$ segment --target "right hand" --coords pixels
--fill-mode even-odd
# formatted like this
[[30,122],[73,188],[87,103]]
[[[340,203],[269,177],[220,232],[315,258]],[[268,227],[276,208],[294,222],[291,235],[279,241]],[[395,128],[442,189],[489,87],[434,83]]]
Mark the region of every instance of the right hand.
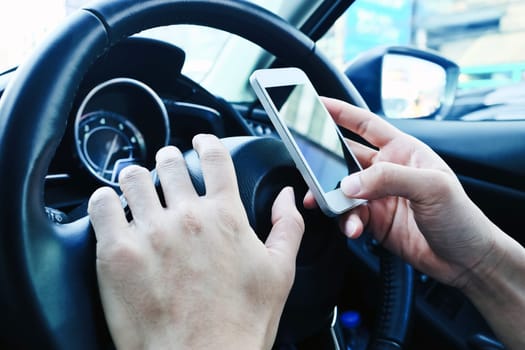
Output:
[[[323,102],[337,124],[359,135],[379,149],[373,149],[349,140],[349,145],[365,170],[342,179],[341,188],[347,197],[367,199],[368,203],[340,216],[340,227],[349,238],[357,238],[367,226],[383,246],[400,256],[417,269],[445,283],[461,288],[469,283],[470,272],[484,262],[484,258],[492,253],[496,236],[501,233],[468,197],[454,173],[441,158],[422,142],[400,131],[373,113],[337,100],[324,98]],[[305,208],[315,207],[315,200],[309,192],[304,201]]]

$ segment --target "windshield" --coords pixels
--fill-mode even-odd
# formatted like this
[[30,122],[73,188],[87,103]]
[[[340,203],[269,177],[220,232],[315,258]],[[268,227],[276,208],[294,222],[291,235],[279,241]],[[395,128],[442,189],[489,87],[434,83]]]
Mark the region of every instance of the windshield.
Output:
[[[357,54],[379,45],[413,45],[421,48],[435,50],[461,65],[460,89],[494,88],[523,81],[525,76],[525,23],[522,19],[525,15],[525,1],[503,0],[357,0],[319,43],[320,48],[342,71]],[[273,59],[258,47],[234,35],[208,28],[184,25],[150,29],[138,35],[165,40],[182,48],[188,56],[182,72],[214,93],[232,101],[246,101],[253,98],[247,80],[252,70],[269,65]],[[86,4],[88,0],[2,0],[0,4],[0,73],[19,65],[32,50],[69,14]],[[301,25],[322,0],[251,0],[286,19],[296,26]]]
[[[91,1],[87,0],[47,0],[43,1],[33,0],[6,0],[0,2],[0,73],[19,65],[28,54],[68,15]],[[228,35],[224,33],[215,33],[211,35],[206,35],[196,38],[194,29],[183,26],[181,34],[176,40],[180,42],[195,46],[206,47],[207,55],[214,57],[228,39]],[[206,70],[202,67],[211,64],[206,60],[199,58],[191,62],[190,71],[200,70],[198,74],[202,74]],[[277,13],[283,0],[271,0],[261,1],[253,0],[252,2],[259,3]],[[172,41],[169,31],[161,30],[152,35],[168,41]],[[200,69],[195,68],[200,65]]]
[[[215,93],[231,100],[246,100],[248,89],[240,87],[246,86],[247,78],[256,64],[261,63],[264,55],[260,48],[234,35],[210,28],[187,25],[177,25],[178,26],[161,27],[139,33],[138,35],[163,40],[180,47],[186,52],[186,62],[183,68],[183,73]],[[0,73],[20,65],[36,46],[68,15],[91,1],[85,0],[2,0],[0,4]],[[275,13],[296,25],[301,24],[322,0],[318,0],[305,2],[301,0],[249,0]],[[229,81],[228,87],[223,83]],[[268,62],[272,56],[267,56]]]

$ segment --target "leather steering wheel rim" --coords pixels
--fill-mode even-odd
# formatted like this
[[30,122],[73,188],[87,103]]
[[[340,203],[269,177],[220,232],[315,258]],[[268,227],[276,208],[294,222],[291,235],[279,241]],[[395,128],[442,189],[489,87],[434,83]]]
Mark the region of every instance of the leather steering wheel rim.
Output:
[[289,64],[304,69],[321,93],[365,107],[364,103],[352,84],[319,53],[310,39],[278,17],[249,3],[224,0],[147,0],[141,1],[125,0],[101,2],[77,12],[49,38],[19,70],[2,97],[0,112],[0,184],[9,189],[4,193],[0,221],[0,282],[2,286],[0,296],[4,303],[3,329],[8,329],[12,338],[17,340],[15,345],[28,346],[27,329],[31,331],[31,341],[45,348],[86,349],[101,347],[108,340],[105,325],[95,321],[101,317],[94,264],[94,240],[87,217],[71,223],[60,225],[49,221],[44,210],[44,180],[48,167],[65,131],[68,117],[76,94],[84,76],[93,63],[113,46],[134,33],[153,27],[174,24],[194,24],[216,28],[239,35],[257,44]]

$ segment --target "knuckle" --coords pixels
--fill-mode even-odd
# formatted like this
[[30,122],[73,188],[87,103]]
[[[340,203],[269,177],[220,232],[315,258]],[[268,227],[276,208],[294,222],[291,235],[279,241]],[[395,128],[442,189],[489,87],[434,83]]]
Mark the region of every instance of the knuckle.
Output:
[[210,163],[223,163],[228,161],[229,159],[229,155],[225,148],[222,147],[218,145],[216,145],[212,147],[208,147],[204,149],[200,152],[199,156],[201,160],[202,161]]
[[166,148],[160,150],[157,154],[156,160],[157,162],[157,167],[165,169],[172,169],[184,165],[184,159],[180,151],[174,147]]
[[185,166],[185,162],[182,156],[182,155],[178,156],[171,156],[173,157],[159,159],[157,162],[157,168],[159,169],[168,170],[172,170],[180,167]]
[[121,185],[126,185],[134,183],[139,180],[149,176],[149,172],[145,168],[135,165],[130,165],[122,170],[119,175],[119,181]]
[[383,162],[379,162],[370,168],[371,172],[371,176],[367,177],[374,183],[375,187],[379,184],[384,184],[386,185],[390,183],[391,179],[391,173],[390,168],[387,163]]
[[151,227],[149,235],[149,238],[151,246],[154,251],[159,252],[164,251],[167,247],[171,246],[167,243],[169,243],[169,236],[167,231],[161,229],[160,227],[156,226],[155,228]]
[[91,215],[91,213],[104,212],[108,206],[108,202],[112,199],[115,194],[112,188],[107,187],[103,187],[95,191],[92,195],[89,200],[88,207],[88,211]]
[[107,270],[112,270],[120,266],[136,266],[142,261],[140,249],[129,240],[120,239],[111,243],[112,244],[97,245],[97,260],[100,268]]
[[142,217],[140,221],[137,220],[134,224],[135,228],[140,232],[148,236],[154,235],[161,228],[161,224],[155,219],[153,215],[150,215]]
[[192,205],[186,203],[180,205],[177,209],[178,215],[178,219],[183,230],[187,233],[194,234],[198,234],[202,232],[204,228],[204,223],[198,210]]
[[457,181],[454,181],[451,175],[441,171],[432,171],[429,177],[429,181],[433,185],[429,187],[434,193],[438,197],[444,197],[451,196],[457,193],[458,189],[458,185]]
[[137,228],[139,232],[147,238],[149,242],[152,249],[157,252],[161,252],[165,250],[169,245],[170,235],[171,231],[169,228],[168,230],[169,224],[165,224],[165,222],[157,217],[151,217],[147,219],[144,219],[140,222],[137,223]]
[[225,207],[221,205],[218,205],[216,211],[217,209],[217,215],[219,218],[222,227],[226,230],[232,232],[238,232],[243,223],[241,218],[245,216],[239,214],[239,212],[234,212],[231,208]]
[[366,119],[361,121],[356,125],[356,133],[359,135],[363,135],[367,133],[370,126],[370,119]]

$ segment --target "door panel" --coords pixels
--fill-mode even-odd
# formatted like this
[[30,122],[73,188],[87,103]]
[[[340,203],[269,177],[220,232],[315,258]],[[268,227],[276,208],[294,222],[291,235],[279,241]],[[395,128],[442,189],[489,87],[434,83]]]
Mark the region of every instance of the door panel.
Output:
[[523,244],[525,240],[522,228],[522,219],[525,208],[525,121],[469,122],[451,121],[405,120],[390,121],[397,127],[423,141],[436,151],[452,168],[458,175],[469,195],[496,224]]

